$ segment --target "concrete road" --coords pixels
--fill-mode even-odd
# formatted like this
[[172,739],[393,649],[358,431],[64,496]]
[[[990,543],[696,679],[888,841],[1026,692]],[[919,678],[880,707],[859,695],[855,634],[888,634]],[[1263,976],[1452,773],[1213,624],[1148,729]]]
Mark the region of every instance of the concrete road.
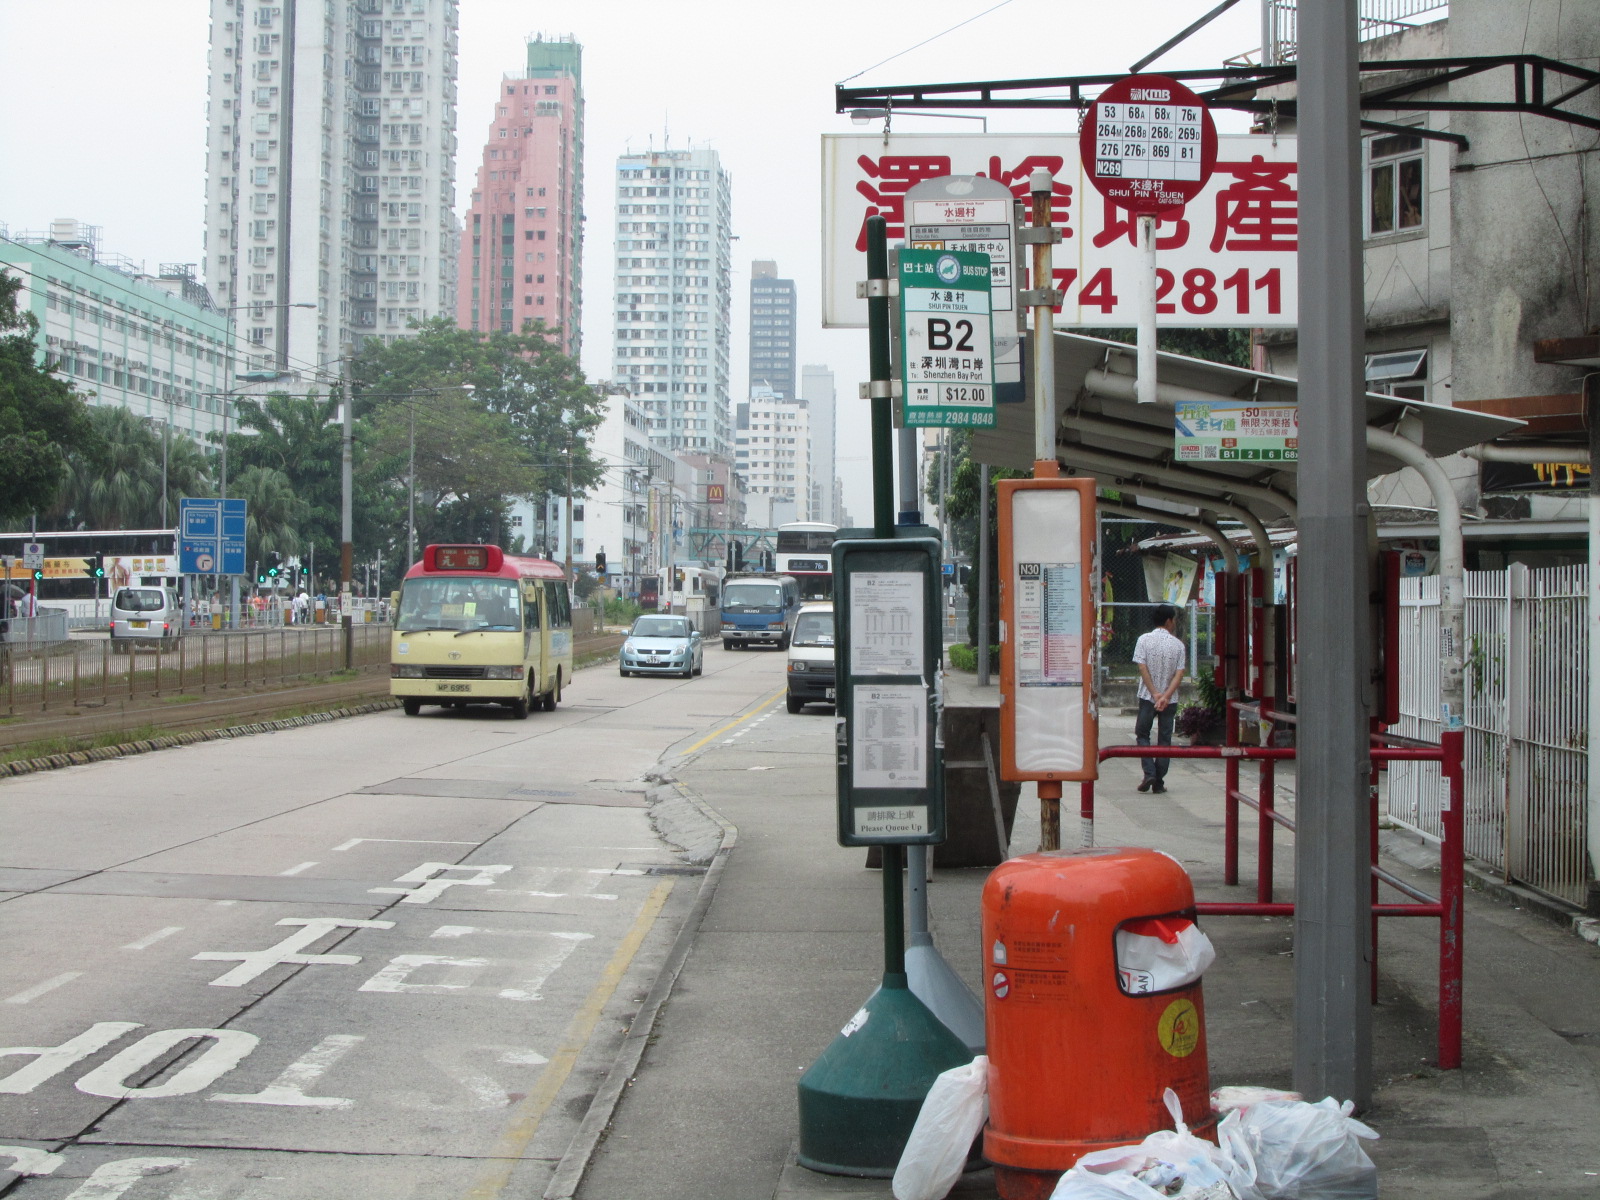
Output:
[[0,783],[0,1167],[0,1192],[33,1200],[298,1200],[532,1196],[541,1195],[693,901],[699,878],[650,827],[645,777],[660,758],[733,738],[782,699],[782,655],[725,652],[710,645],[701,679],[620,679],[613,664],[580,671],[558,711],[516,721],[501,709],[391,713],[35,775]]

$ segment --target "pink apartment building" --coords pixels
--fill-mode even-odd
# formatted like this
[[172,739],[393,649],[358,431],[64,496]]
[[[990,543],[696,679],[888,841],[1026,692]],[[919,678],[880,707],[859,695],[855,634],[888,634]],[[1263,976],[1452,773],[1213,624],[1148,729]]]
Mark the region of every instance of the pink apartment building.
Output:
[[575,357],[580,349],[582,227],[583,99],[581,79],[581,47],[570,38],[529,40],[527,75],[502,80],[463,232],[459,263],[458,322],[464,329],[518,331],[533,319],[561,332],[561,348]]

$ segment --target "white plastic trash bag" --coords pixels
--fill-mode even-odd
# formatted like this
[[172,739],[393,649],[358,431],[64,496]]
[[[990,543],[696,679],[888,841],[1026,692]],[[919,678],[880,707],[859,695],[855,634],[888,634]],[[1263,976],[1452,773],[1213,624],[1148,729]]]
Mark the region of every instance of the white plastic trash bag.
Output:
[[967,1161],[973,1142],[988,1118],[987,1077],[988,1058],[980,1054],[969,1063],[943,1072],[936,1078],[924,1101],[893,1176],[892,1187],[895,1200],[942,1200],[956,1184]]
[[1102,1193],[1080,1189],[1087,1180],[1111,1184],[1124,1190],[1104,1195],[1171,1198],[1182,1200],[1259,1200],[1254,1187],[1254,1166],[1247,1149],[1239,1145],[1221,1147],[1190,1133],[1182,1119],[1181,1103],[1171,1088],[1164,1091],[1164,1101],[1173,1119],[1174,1129],[1154,1132],[1138,1144],[1097,1151],[1084,1155],[1059,1182],[1051,1200],[1097,1200]]
[[1256,1185],[1263,1200],[1377,1200],[1377,1168],[1360,1144],[1361,1139],[1377,1139],[1378,1133],[1350,1116],[1354,1105],[1348,1101],[1341,1105],[1330,1097],[1318,1102],[1263,1100],[1228,1114],[1219,1125],[1219,1140],[1236,1139],[1249,1149],[1256,1166]]
[[1060,1178],[1049,1200],[1167,1200],[1163,1193],[1156,1191],[1124,1171],[1115,1171],[1104,1175],[1086,1171],[1081,1172],[1075,1167]]
[[1299,1092],[1247,1085],[1227,1085],[1213,1090],[1210,1097],[1210,1106],[1213,1113],[1224,1114],[1265,1100],[1286,1101],[1299,1101],[1304,1098]]
[[1147,994],[1196,983],[1215,959],[1215,950],[1209,939],[1192,920],[1179,917],[1138,918],[1124,923],[1115,932],[1115,945],[1119,977],[1123,991],[1129,994]]

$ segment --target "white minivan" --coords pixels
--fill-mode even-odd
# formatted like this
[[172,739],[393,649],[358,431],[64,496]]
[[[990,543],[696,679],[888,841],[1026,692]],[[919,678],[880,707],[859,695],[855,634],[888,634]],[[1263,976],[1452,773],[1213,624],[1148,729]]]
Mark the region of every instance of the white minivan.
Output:
[[835,704],[835,635],[833,607],[831,603],[808,603],[800,608],[788,648],[787,677],[787,708],[790,713],[797,713],[808,703]]
[[109,631],[113,649],[119,651],[141,645],[151,645],[163,649],[175,646],[183,631],[183,617],[177,594],[172,588],[131,586],[118,589],[112,596]]

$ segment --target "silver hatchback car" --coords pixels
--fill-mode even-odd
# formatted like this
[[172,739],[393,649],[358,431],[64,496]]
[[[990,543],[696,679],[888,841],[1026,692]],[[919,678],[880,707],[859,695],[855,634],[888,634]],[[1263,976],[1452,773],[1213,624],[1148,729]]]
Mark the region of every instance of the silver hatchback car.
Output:
[[621,650],[619,669],[621,676],[657,673],[679,675],[685,678],[701,674],[703,669],[703,643],[701,635],[684,616],[646,614],[637,618]]

